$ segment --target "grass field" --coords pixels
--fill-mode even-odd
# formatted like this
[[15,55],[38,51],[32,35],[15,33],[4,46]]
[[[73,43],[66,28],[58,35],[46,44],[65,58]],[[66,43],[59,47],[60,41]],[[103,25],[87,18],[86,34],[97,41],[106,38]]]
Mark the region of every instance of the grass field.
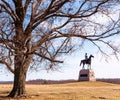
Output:
[[120,84],[113,84],[102,82],[74,82],[76,83],[59,84],[43,85],[33,85],[27,84],[26,86],[27,92],[29,95],[28,97],[24,98],[14,99],[4,97],[7,96],[10,91],[12,87],[12,85],[10,84],[1,84],[0,87],[0,100],[120,100]]

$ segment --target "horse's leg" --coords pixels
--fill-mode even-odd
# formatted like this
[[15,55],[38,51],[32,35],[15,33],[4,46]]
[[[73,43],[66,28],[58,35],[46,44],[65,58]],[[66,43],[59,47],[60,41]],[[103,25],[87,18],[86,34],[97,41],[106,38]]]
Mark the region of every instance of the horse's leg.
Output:
[[80,65],[80,67],[83,61],[81,60]]
[[84,62],[83,65],[82,69],[84,69]]
[[88,70],[89,68],[89,63],[88,65]]
[[81,60],[80,65],[80,67],[83,63],[82,69],[84,69],[84,64],[85,64],[83,60]]
[[90,70],[91,68],[91,63],[90,65]]

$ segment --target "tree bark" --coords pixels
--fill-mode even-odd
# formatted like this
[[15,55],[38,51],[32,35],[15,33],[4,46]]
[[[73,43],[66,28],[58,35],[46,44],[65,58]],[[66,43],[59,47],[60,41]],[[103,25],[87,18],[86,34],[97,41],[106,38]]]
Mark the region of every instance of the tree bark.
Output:
[[28,61],[26,65],[24,61],[27,61],[27,59],[24,60],[24,55],[18,55],[20,56],[15,56],[15,63],[14,67],[15,65],[14,77],[14,81],[13,88],[9,95],[7,96],[12,97],[25,96],[26,94],[25,86],[26,80],[26,75],[29,64]]
[[14,81],[13,88],[9,95],[7,96],[12,97],[16,97],[21,96],[19,97],[23,96],[26,96],[26,90],[25,86],[26,80],[26,75],[32,58],[32,55],[27,55],[27,56],[23,54],[24,55],[19,55],[15,56],[14,61],[15,70],[14,73]]
[[14,83],[13,88],[9,95],[7,96],[12,97],[25,96],[26,95],[25,84],[26,77],[26,73],[25,73],[22,71],[20,71],[24,69],[21,67],[20,67],[16,70],[18,71],[15,71],[14,79]]
[[26,75],[26,71],[24,71],[24,69],[23,62],[21,58],[23,58],[23,56],[16,56],[15,59],[15,65],[14,78],[14,82],[13,89],[12,90],[8,96],[10,97],[14,97],[26,95],[25,86]]

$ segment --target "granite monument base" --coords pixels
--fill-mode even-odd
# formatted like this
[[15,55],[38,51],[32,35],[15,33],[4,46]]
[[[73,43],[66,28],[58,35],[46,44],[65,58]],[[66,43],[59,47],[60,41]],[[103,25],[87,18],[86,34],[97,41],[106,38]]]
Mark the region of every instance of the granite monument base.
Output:
[[81,71],[80,69],[78,81],[96,81],[95,75],[93,70],[91,69],[82,69]]

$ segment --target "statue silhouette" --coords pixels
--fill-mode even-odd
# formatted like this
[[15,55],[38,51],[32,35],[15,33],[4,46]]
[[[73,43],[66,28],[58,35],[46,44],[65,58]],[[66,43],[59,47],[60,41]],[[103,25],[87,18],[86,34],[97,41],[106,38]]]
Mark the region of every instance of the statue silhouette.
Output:
[[84,65],[87,64],[88,65],[88,69],[91,69],[91,58],[95,56],[91,55],[90,55],[88,59],[87,54],[86,52],[85,57],[85,59],[83,60],[81,60],[80,65],[80,67],[82,63],[83,65],[82,69],[84,69]]

